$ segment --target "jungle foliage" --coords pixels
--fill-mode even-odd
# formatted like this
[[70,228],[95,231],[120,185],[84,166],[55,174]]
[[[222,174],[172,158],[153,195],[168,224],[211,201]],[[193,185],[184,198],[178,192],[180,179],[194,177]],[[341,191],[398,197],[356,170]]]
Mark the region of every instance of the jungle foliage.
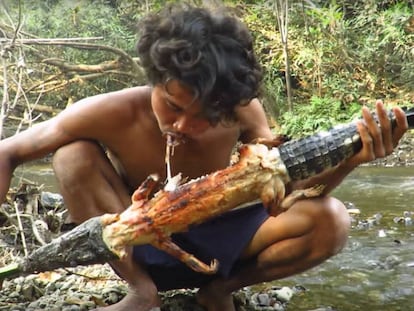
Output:
[[[286,62],[283,52],[275,5],[279,0],[238,1],[234,0],[201,0],[192,2],[197,5],[216,6],[231,6],[231,11],[247,23],[256,39],[256,51],[264,67],[265,75],[262,99],[270,116],[283,126],[280,130],[292,135],[304,135],[340,122],[347,122],[359,113],[361,105],[373,103],[379,97],[391,104],[409,105],[414,102],[414,1],[378,0],[359,0],[355,1],[337,0],[292,0],[288,2],[288,59],[290,66],[290,73],[287,78],[285,74]],[[48,118],[72,102],[94,94],[145,83],[145,79],[134,52],[136,39],[135,26],[140,17],[148,11],[157,9],[172,1],[84,0],[28,0],[22,1],[0,0],[0,59],[3,72],[0,76],[1,94],[2,99],[0,133],[5,120],[19,121],[21,127],[29,126],[38,119]],[[287,107],[286,79],[290,79],[293,97],[293,110]]]

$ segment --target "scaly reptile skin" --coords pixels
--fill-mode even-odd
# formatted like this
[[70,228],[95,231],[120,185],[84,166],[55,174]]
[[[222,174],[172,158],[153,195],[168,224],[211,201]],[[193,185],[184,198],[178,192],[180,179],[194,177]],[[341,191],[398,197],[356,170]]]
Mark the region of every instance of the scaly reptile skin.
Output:
[[[350,123],[336,126],[326,132],[320,132],[314,135],[297,140],[286,142],[279,149],[281,159],[288,171],[291,180],[300,180],[305,179],[337,165],[342,161],[353,156],[361,149],[362,145],[355,121]],[[414,128],[414,109],[412,108],[409,110],[405,109],[409,128]],[[390,118],[392,127],[396,127],[395,118],[392,111],[389,111],[388,116]]]
[[301,139],[287,142],[279,147],[280,156],[288,171],[291,180],[301,180],[310,177],[335,166],[345,159],[349,158],[358,152],[361,148],[361,141],[357,131],[355,123],[338,126],[327,132],[321,132],[315,135]]

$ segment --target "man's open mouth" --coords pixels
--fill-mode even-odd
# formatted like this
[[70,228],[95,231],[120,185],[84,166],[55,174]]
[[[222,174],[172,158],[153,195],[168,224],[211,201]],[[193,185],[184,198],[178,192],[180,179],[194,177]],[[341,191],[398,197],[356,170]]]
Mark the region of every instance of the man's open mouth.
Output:
[[189,139],[183,134],[182,134],[174,132],[165,132],[164,135],[166,137],[167,141],[167,146],[171,147],[175,147],[181,144],[183,144]]

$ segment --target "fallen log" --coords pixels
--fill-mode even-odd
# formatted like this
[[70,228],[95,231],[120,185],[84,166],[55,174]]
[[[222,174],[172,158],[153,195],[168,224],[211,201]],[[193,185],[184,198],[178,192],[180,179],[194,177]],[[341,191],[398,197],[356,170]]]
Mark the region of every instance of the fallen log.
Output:
[[[284,185],[290,181],[305,179],[332,167],[357,153],[362,146],[355,122],[335,127],[330,131],[287,142],[278,147],[272,147],[272,142],[241,145],[239,150],[240,157],[238,162],[227,168],[185,183],[170,191],[162,190],[156,193],[152,198],[148,198],[157,183],[156,176],[150,176],[135,192],[132,197],[132,205],[120,214],[108,214],[90,219],[13,264],[0,268],[0,280],[27,274],[51,270],[58,268],[103,263],[124,257],[126,247],[133,245],[151,244],[180,259],[194,270],[205,273],[216,273],[218,263],[214,261],[208,265],[200,261],[174,244],[170,238],[171,234],[186,231],[192,225],[199,224],[246,203],[260,199],[267,207],[278,206],[285,207],[285,190]],[[410,110],[406,113],[410,128],[414,128],[414,110]],[[305,192],[305,195],[318,195],[320,188],[314,188],[318,191]],[[394,125],[396,120],[389,113]]]

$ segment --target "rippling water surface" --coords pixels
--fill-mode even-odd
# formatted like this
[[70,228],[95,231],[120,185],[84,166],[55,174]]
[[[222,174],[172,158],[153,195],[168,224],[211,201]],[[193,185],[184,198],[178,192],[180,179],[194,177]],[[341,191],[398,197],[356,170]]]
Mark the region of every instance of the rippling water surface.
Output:
[[[307,289],[303,294],[294,296],[288,308],[289,311],[313,310],[323,307],[341,311],[365,310],[370,311],[414,311],[414,225],[397,224],[393,221],[395,217],[401,217],[406,210],[414,213],[414,168],[386,168],[368,167],[358,169],[351,174],[334,193],[336,197],[360,209],[361,213],[353,224],[347,247],[338,255],[319,266],[302,274],[275,282],[276,286],[291,286],[299,284]],[[57,191],[51,169],[47,166],[26,166],[23,171],[16,172],[16,180],[22,177],[34,180],[45,185],[44,191]],[[365,220],[376,214],[383,216],[378,223],[368,227],[358,226],[358,220]],[[380,233],[386,235],[380,238]]]
[[[393,218],[402,216],[405,211],[413,212],[414,219],[414,168],[390,168],[364,167],[353,172],[333,194],[342,201],[351,203],[362,212],[354,221],[347,247],[340,254],[317,267],[304,273],[275,283],[275,285],[285,284],[287,285],[302,284],[307,290],[303,295],[295,297],[287,310],[311,310],[321,307],[331,307],[335,310],[353,311],[358,310],[392,311],[397,310],[407,311],[414,310],[414,225],[409,226],[395,223]],[[377,214],[381,214],[382,218],[371,226],[358,226],[358,220],[368,219]]]

